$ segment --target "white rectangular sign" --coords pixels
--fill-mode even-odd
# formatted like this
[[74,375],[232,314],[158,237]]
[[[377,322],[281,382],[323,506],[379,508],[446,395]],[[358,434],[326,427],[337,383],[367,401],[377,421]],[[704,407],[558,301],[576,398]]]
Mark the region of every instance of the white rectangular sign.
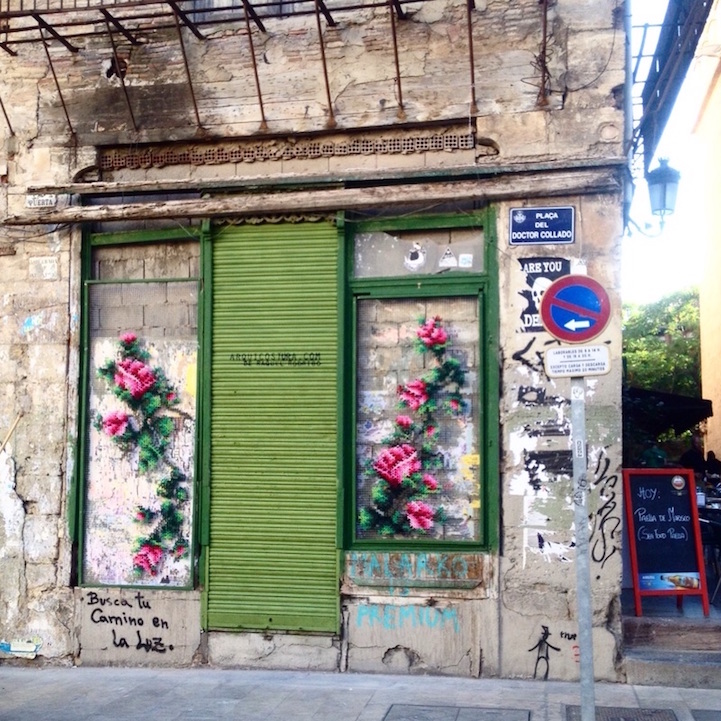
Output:
[[607,346],[574,346],[570,347],[549,348],[544,354],[544,367],[549,377],[577,377],[599,375],[604,375],[610,371],[609,351]]
[[25,208],[34,208],[55,207],[57,204],[57,195],[53,194],[27,194],[25,200]]

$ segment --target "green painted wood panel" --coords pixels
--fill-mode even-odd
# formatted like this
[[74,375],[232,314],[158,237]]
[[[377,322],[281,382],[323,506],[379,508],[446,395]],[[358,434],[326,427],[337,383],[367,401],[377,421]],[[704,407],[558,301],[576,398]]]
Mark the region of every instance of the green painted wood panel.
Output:
[[213,239],[211,414],[210,439],[210,541],[208,551],[206,612],[210,629],[265,629],[337,632],[339,621],[339,585],[336,541],[339,496],[337,475],[338,389],[338,234],[331,222],[229,226],[218,231]]

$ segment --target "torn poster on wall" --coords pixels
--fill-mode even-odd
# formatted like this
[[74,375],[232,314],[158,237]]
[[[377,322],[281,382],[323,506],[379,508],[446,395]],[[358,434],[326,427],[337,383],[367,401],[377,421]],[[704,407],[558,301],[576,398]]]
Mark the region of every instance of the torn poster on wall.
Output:
[[526,305],[520,316],[522,332],[542,332],[544,328],[540,317],[540,303],[542,296],[553,281],[571,273],[571,264],[569,259],[553,257],[527,257],[519,259],[521,271],[525,276],[526,287],[518,292],[524,298]]

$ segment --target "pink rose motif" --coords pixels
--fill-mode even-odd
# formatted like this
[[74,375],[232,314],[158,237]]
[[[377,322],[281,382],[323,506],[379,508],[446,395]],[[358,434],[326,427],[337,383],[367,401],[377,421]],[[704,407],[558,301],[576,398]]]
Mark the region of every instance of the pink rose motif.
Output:
[[102,420],[102,426],[105,433],[110,436],[114,437],[121,436],[125,433],[129,420],[129,416],[125,413],[121,411],[110,411]]
[[398,415],[396,418],[396,425],[405,430],[411,427],[413,423],[413,419],[406,415]]
[[129,345],[133,343],[137,340],[137,335],[131,332],[127,332],[120,335],[120,340],[125,344]]
[[460,402],[456,399],[452,399],[449,401],[449,405],[452,411],[459,411],[460,409]]
[[163,555],[163,551],[161,547],[155,544],[147,543],[142,545],[133,558],[133,563],[134,567],[146,572],[153,576],[157,575],[159,565]]
[[398,394],[402,402],[413,410],[418,410],[419,407],[428,401],[427,387],[425,381],[417,379],[407,383],[405,386],[398,386]]
[[433,438],[436,434],[438,430],[435,426],[431,425],[429,425],[425,430],[425,434],[429,439]]
[[430,349],[443,347],[447,343],[448,337],[447,332],[440,326],[441,318],[437,315],[434,319],[429,319],[417,329],[417,335],[425,347]]
[[133,398],[141,398],[147,391],[151,389],[156,382],[156,378],[151,368],[140,361],[136,359],[126,358],[117,363],[114,378],[116,385],[122,389],[129,391]]
[[423,475],[423,482],[427,489],[431,491],[435,491],[438,487],[438,482],[436,478],[430,474],[427,473]]
[[422,530],[427,530],[433,527],[433,521],[434,511],[432,507],[421,501],[410,501],[406,507],[406,513],[412,528]]
[[409,444],[402,444],[385,449],[380,453],[373,466],[378,475],[394,487],[400,485],[408,476],[421,470],[421,462],[418,458],[416,449]]

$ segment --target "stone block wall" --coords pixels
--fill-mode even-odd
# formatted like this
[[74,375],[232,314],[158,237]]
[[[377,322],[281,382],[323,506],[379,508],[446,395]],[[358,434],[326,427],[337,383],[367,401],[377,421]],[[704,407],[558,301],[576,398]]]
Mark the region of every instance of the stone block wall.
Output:
[[67,501],[74,464],[74,421],[77,417],[77,384],[69,384],[69,374],[77,374],[78,312],[79,288],[71,266],[77,268],[77,245],[70,230],[49,227],[5,233],[8,254],[0,256],[0,276],[2,280],[3,321],[0,325],[0,379],[3,401],[0,405],[0,441],[5,444],[0,456],[0,562],[4,584],[0,598],[0,641],[37,639],[46,658],[68,659],[75,643],[67,624],[73,605],[70,583],[72,575]]

